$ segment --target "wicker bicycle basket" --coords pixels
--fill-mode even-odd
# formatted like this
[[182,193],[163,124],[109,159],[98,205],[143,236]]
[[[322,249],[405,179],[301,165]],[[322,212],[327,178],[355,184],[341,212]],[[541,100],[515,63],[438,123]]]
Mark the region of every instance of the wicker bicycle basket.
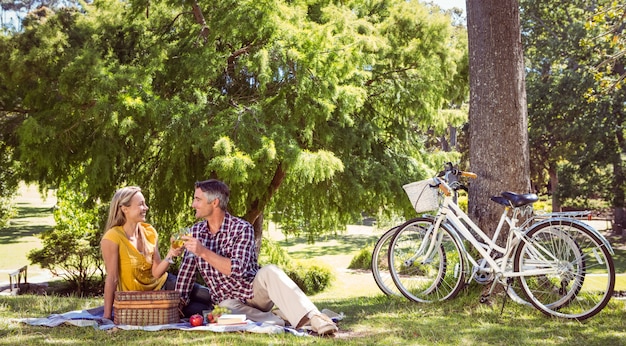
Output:
[[180,320],[178,309],[180,299],[180,295],[178,291],[161,290],[159,291],[115,291],[115,298],[113,306],[114,310],[114,323],[117,324],[142,326],[151,325],[159,325],[163,324],[178,323]]
[[404,185],[403,188],[407,194],[416,212],[420,213],[437,209],[439,206],[439,196],[437,187],[431,187],[434,183],[433,179],[428,179]]

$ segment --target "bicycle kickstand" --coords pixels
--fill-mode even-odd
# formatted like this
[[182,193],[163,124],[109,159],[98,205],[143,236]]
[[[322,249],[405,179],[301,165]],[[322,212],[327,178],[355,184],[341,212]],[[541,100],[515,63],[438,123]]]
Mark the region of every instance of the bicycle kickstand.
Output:
[[510,291],[511,284],[513,280],[512,278],[507,278],[507,288],[506,288],[502,304],[501,311],[501,316],[503,313],[504,309],[506,301],[507,301],[508,295],[509,289]]

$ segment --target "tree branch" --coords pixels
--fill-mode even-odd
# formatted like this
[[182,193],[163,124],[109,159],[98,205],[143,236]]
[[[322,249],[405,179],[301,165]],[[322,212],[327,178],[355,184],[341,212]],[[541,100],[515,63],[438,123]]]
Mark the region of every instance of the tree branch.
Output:
[[206,43],[208,39],[209,29],[207,25],[203,14],[197,1],[194,1],[193,6],[192,4],[194,17],[197,23],[201,25],[201,27],[200,36],[203,38],[205,43]]

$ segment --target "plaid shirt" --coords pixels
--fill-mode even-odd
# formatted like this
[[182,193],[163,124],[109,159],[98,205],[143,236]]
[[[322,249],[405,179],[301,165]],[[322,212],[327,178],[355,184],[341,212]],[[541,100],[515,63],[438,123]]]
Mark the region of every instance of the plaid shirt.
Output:
[[189,302],[189,295],[195,281],[196,269],[200,274],[210,291],[212,301],[215,305],[226,299],[238,299],[242,301],[253,297],[252,282],[259,268],[257,254],[255,248],[254,229],[250,223],[226,213],[224,220],[218,232],[214,235],[209,232],[207,221],[198,222],[191,227],[192,236],[197,239],[208,249],[220,255],[231,259],[231,275],[222,274],[203,259],[185,250],[183,260],[179,272],[176,288],[181,294],[182,299],[187,303]]

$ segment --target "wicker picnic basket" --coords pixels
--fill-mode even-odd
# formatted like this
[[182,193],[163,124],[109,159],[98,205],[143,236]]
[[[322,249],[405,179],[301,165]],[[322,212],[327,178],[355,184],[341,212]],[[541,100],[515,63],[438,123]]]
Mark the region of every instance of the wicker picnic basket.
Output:
[[151,325],[159,325],[163,324],[178,323],[180,319],[178,308],[180,299],[180,295],[178,291],[168,290],[161,290],[157,291],[115,291],[115,298],[113,306],[114,310],[114,323],[117,324],[142,326]]
[[420,213],[435,210],[439,207],[439,195],[437,187],[433,187],[430,185],[436,185],[432,178],[425,180],[419,181],[404,185],[403,188],[407,194],[416,212]]

